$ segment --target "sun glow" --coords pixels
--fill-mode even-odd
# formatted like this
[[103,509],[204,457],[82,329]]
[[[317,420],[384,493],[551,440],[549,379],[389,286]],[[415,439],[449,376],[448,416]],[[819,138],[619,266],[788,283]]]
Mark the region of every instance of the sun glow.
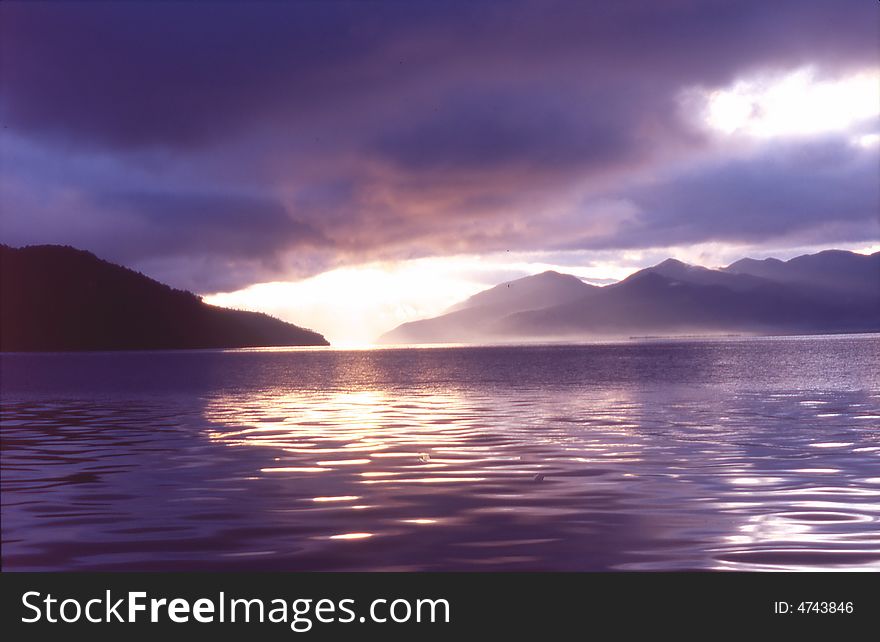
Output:
[[589,281],[607,282],[625,278],[637,268],[597,261],[586,267],[560,265],[550,262],[547,256],[505,253],[492,255],[427,258],[396,262],[381,262],[332,270],[301,281],[261,283],[234,292],[213,294],[203,298],[207,303],[227,307],[264,312],[298,325],[311,328],[323,333],[335,348],[367,348],[372,346],[378,336],[402,323],[443,313],[446,309],[480,291],[506,281],[549,270],[573,274]]
[[261,283],[235,292],[217,294],[205,297],[206,302],[221,306],[265,312],[296,324],[313,328],[324,334],[334,346],[354,348],[370,346],[379,334],[411,319],[440,313],[447,307],[481,289],[480,284],[451,274],[435,261],[424,260],[395,264],[375,264],[332,270],[301,281]]
[[[203,299],[208,303],[225,307],[263,312],[322,333],[334,348],[367,349],[375,347],[377,337],[403,323],[440,315],[453,305],[481,291],[509,281],[549,270],[576,276],[593,285],[604,285],[621,280],[639,270],[671,257],[693,264],[714,267],[726,265],[744,256],[788,258],[822,250],[825,246],[805,246],[786,249],[714,242],[600,253],[578,250],[555,252],[518,252],[426,258],[394,262],[381,262],[336,269],[299,281],[281,281],[257,284],[232,292],[207,295]],[[879,250],[879,245],[841,243],[836,248],[869,254]]]
[[[804,68],[785,75],[764,76],[740,81],[727,88],[699,92],[706,124],[712,129],[724,134],[743,134],[757,138],[808,135],[847,130],[870,119],[880,117],[880,69],[872,69],[838,79],[819,79],[815,70]],[[874,144],[878,137],[876,133],[859,132],[853,136],[853,142],[863,146]]]

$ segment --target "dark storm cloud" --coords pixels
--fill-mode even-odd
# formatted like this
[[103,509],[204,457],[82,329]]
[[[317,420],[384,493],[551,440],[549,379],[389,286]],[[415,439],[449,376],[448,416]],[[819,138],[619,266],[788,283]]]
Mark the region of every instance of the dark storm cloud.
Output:
[[126,251],[134,258],[170,256],[188,253],[224,256],[234,258],[271,255],[284,248],[303,246],[319,246],[327,242],[321,234],[309,225],[291,218],[281,203],[271,198],[233,194],[167,193],[135,192],[101,194],[96,199],[97,206],[120,216],[128,217],[131,222],[143,228],[144,234]]
[[[515,90],[479,91],[467,96],[457,92],[441,101],[442,106],[423,114],[413,114],[410,119],[415,122],[391,129],[376,140],[373,149],[381,158],[397,165],[402,169],[418,172],[442,170],[446,171],[503,170],[513,164],[540,171],[553,171],[560,168],[585,168],[619,162],[635,155],[639,148],[638,134],[631,129],[633,110],[626,105],[615,104],[610,96],[594,95],[584,100],[579,96],[560,96],[538,86],[530,96]],[[583,106],[580,115],[571,107],[574,103]]]
[[443,13],[443,3],[303,2],[218,2],[214,3],[162,2],[3,4],[2,64],[4,118],[21,128],[110,146],[127,147],[162,145],[181,148],[221,141],[266,116],[299,122],[331,106],[347,109],[346,101],[353,95],[379,87],[391,74],[377,66],[390,39],[423,21],[430,23]]
[[[694,82],[725,82],[737,71],[758,64],[800,64],[817,60],[833,65],[873,60],[877,49],[877,10],[864,1],[689,1],[616,3],[559,2],[332,2],[209,3],[3,3],[2,75],[4,119],[18,127],[117,146],[210,144],[241,131],[246,126],[267,117],[300,123],[331,108],[344,120],[358,103],[381,94],[393,99],[422,82],[446,91],[466,83],[507,81],[527,94],[540,89],[542,79],[559,91],[580,84],[603,86],[609,79],[624,95],[640,87],[620,81],[620,74],[637,73],[646,87],[652,84],[658,99],[668,92],[670,79]],[[604,98],[612,104],[627,96],[609,95]]]
[[[754,70],[789,70],[808,64],[831,76],[877,64],[880,8],[871,2],[689,0],[613,2],[375,1],[371,2],[169,3],[1,3],[0,8],[0,118],[17,143],[3,143],[2,207],[19,218],[2,226],[10,241],[74,242],[123,262],[164,266],[165,278],[199,289],[208,264],[237,274],[230,286],[283,273],[301,275],[351,261],[509,248],[540,249],[582,238],[581,246],[612,247],[791,234],[816,227],[823,215],[855,230],[872,195],[856,151],[841,146],[837,166],[852,167],[852,176],[826,176],[802,190],[789,170],[768,160],[774,153],[747,161],[711,161],[711,168],[662,178],[666,187],[622,189],[637,172],[652,174],[697,152],[711,156],[713,143],[694,127],[694,114],[682,114],[678,98],[685,87],[721,87]],[[640,217],[612,232],[578,205],[607,194],[637,204]],[[732,222],[731,211],[749,211],[741,229]],[[743,209],[750,197],[763,204]]]
[[616,196],[628,199],[640,212],[635,220],[621,226],[619,233],[600,239],[586,239],[585,246],[620,247],[645,247],[711,241],[759,242],[765,239],[799,235],[802,242],[824,243],[831,234],[839,241],[857,241],[874,238],[880,233],[880,155],[876,149],[861,149],[837,137],[823,140],[769,145],[757,153],[697,167],[665,180],[632,189]]
[[245,123],[268,112],[279,92],[289,99],[301,93],[301,101],[292,100],[287,106],[306,110],[312,83],[335,62],[356,54],[359,43],[342,29],[334,37],[319,3],[312,3],[307,18],[257,5],[245,10],[232,3],[216,3],[208,6],[191,3],[58,3],[35,6],[5,6],[2,78],[9,96],[4,101],[4,117],[23,129],[66,136],[92,143],[123,147],[159,144],[177,147],[209,143],[238,132]]

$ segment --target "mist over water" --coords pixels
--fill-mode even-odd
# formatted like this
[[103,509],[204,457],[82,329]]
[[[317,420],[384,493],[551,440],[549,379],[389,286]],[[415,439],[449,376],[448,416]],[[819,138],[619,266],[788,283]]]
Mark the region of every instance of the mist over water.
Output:
[[307,570],[735,570],[880,569],[880,336],[861,335],[636,342],[604,345],[469,347],[358,351],[332,349],[61,354],[3,354],[2,359],[2,561],[4,570],[224,569]]

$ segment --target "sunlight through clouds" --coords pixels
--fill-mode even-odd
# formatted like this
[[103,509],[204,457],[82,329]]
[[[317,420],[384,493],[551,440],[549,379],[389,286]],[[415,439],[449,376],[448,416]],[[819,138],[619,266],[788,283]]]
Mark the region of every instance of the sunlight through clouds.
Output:
[[[703,107],[703,117],[710,128],[724,134],[742,134],[758,138],[769,138],[783,136],[805,136],[847,130],[867,120],[880,116],[880,69],[872,69],[848,76],[834,79],[821,79],[813,68],[803,68],[787,74],[761,76],[739,81],[730,87],[699,92]],[[854,142],[866,145],[876,138],[876,134],[863,134],[854,138]]]
[[365,347],[371,345],[380,334],[404,322],[439,314],[454,304],[498,283],[550,270],[568,273],[599,284],[621,280],[636,270],[637,266],[621,257],[616,261],[584,261],[582,265],[561,264],[552,260],[561,258],[551,253],[505,253],[493,255],[438,257],[395,262],[380,262],[359,266],[335,269],[301,281],[261,283],[233,292],[212,294],[204,298],[206,302],[214,305],[264,312],[298,324],[319,328],[335,347]]
[[[465,255],[372,263],[332,270],[304,280],[260,283],[232,292],[207,294],[204,299],[208,304],[267,313],[300,326],[316,328],[337,348],[371,348],[380,335],[403,323],[439,315],[454,305],[481,291],[503,283],[550,270],[573,275],[590,284],[602,286],[622,280],[641,269],[671,257],[688,263],[718,268],[745,256],[757,258],[775,257],[785,259],[826,249],[824,245],[801,245],[787,248],[770,245],[764,248],[748,244],[708,242],[646,249],[604,252],[586,251],[524,252]],[[876,244],[842,243],[837,247],[867,255],[880,249]]]
[[368,346],[380,334],[389,328],[411,319],[439,313],[456,302],[483,288],[480,283],[450,273],[447,259],[425,259],[391,264],[380,263],[335,269],[301,281],[261,283],[234,292],[214,294],[205,298],[206,302],[227,307],[261,311],[285,319],[297,319],[299,323],[320,327],[331,342],[348,347]]

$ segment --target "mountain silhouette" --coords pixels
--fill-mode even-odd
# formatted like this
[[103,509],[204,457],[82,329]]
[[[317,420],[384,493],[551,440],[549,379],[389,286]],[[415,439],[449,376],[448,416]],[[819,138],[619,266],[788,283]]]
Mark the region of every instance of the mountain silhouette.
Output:
[[[670,259],[640,271],[619,282],[602,287],[587,286],[565,290],[570,299],[549,305],[524,295],[515,302],[520,311],[509,312],[490,307],[466,307],[434,318],[404,324],[379,338],[384,343],[425,343],[534,340],[568,340],[639,335],[672,335],[713,333],[802,334],[880,331],[880,253],[867,256],[837,250],[799,257],[788,262],[742,260],[718,271]],[[517,286],[539,277],[528,277],[510,283],[510,290],[532,291]],[[468,301],[479,301],[499,287],[473,296]],[[554,273],[554,282],[567,276]]]
[[577,299],[598,288],[587,284],[575,276],[552,271],[546,271],[539,274],[504,283],[479,293],[448,309],[447,313],[470,308],[481,308],[498,313],[513,313],[540,307],[546,307]]
[[727,273],[759,277],[782,283],[803,285],[835,292],[875,296],[880,288],[880,252],[869,255],[865,255],[839,250],[827,250],[811,255],[804,255],[785,261],[771,258],[762,260],[747,258],[738,261],[723,269]]
[[221,348],[273,346],[329,345],[323,336],[264,314],[227,309],[209,305],[192,293],[172,288],[134,271],[102,260],[90,253],[67,246],[35,246],[16,248],[0,245],[0,351],[62,351]]
[[[698,285],[716,285],[739,291],[749,290],[766,283],[764,279],[745,273],[726,272],[689,264],[673,259],[668,259],[655,266],[648,268],[642,272],[658,274],[672,281],[678,281]],[[638,273],[628,278],[637,278]]]
[[496,332],[493,327],[501,319],[515,313],[562,304],[577,300],[599,290],[596,286],[589,285],[574,276],[548,271],[543,273],[504,283],[479,293],[453,306],[439,317],[406,323],[379,338],[383,343],[426,343],[473,342],[492,339]]

